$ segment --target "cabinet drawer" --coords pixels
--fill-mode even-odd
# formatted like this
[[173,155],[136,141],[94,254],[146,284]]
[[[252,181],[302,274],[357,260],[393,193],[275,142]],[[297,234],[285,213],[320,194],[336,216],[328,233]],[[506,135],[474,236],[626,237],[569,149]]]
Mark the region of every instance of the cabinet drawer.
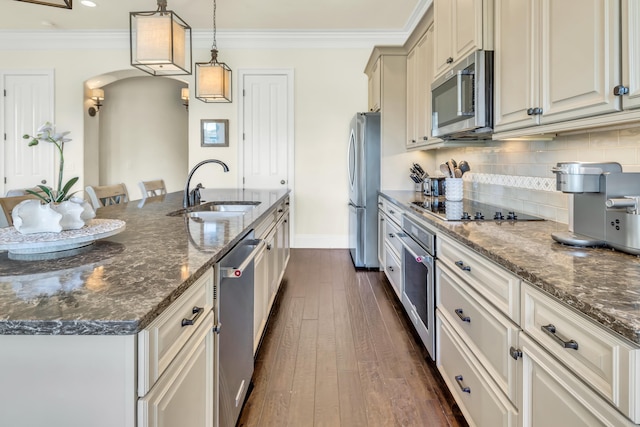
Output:
[[393,249],[395,253],[397,258],[401,258],[402,248],[402,244],[397,234],[401,232],[401,228],[397,224],[392,221],[387,221],[385,230],[386,234],[384,238],[385,242],[389,247]]
[[493,262],[452,240],[440,235],[436,238],[437,257],[439,262],[445,263],[458,277],[462,278],[473,288],[517,324],[520,324],[520,279],[513,274],[501,268]]
[[[138,393],[141,397],[145,395],[162,374],[203,320],[212,309],[213,303],[213,272],[211,269],[201,277],[175,301],[158,316],[150,325],[138,334]],[[188,324],[191,319],[194,324]]]
[[146,396],[138,399],[138,427],[155,427],[176,425],[187,426],[213,426],[214,405],[213,388],[213,331],[213,313],[210,311],[198,327],[170,365],[162,377]]
[[520,394],[522,401],[519,405],[522,419],[518,425],[525,427],[603,426],[630,427],[635,426],[601,397],[568,370],[546,351],[523,333],[520,339],[522,354],[523,383],[524,388]]
[[462,411],[470,426],[512,427],[516,425],[517,417],[517,411],[509,401],[493,383],[454,330],[442,316],[438,309],[436,313],[437,335],[437,366],[442,375],[444,380]]
[[390,282],[395,292],[399,299],[401,299],[402,291],[401,287],[402,283],[402,278],[401,263],[398,257],[394,254],[392,249],[387,245],[385,245],[385,262],[384,271]]
[[387,216],[390,217],[392,221],[399,225],[401,224],[402,216],[403,209],[386,199],[379,197],[379,203],[382,203],[380,207]]
[[456,283],[456,279],[446,267],[437,266],[436,271],[437,306],[453,327],[461,337],[501,389],[515,405],[517,396],[517,383],[516,379],[517,367],[517,361],[508,355],[511,347],[517,348],[517,341],[519,328],[497,310],[485,302],[481,296],[465,285]]
[[640,405],[640,384],[637,380],[640,350],[571,308],[563,304],[528,283],[523,288],[523,330],[538,342],[566,366],[620,410],[636,422],[640,421],[638,412]]

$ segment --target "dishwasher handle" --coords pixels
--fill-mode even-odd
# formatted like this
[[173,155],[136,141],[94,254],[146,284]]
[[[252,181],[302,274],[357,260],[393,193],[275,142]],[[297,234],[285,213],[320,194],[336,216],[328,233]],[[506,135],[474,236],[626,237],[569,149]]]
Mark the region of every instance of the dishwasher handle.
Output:
[[243,261],[239,266],[235,267],[222,267],[220,271],[221,271],[221,278],[237,278],[241,277],[243,272],[252,261],[258,256],[260,252],[264,251],[266,246],[266,242],[261,239],[248,239],[244,241],[243,240],[243,244],[253,246],[255,245],[255,247],[247,257]]

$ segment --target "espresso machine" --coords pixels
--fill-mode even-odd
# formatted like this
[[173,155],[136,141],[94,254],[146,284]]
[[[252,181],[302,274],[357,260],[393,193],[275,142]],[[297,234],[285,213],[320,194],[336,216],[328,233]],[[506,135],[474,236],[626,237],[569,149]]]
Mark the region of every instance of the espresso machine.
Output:
[[573,194],[573,232],[560,232],[552,233],[552,238],[560,243],[577,246],[607,246],[631,254],[640,255],[640,173],[623,173],[621,164],[614,162],[595,163],[585,162],[560,162],[551,170],[556,176],[556,189],[565,193]]

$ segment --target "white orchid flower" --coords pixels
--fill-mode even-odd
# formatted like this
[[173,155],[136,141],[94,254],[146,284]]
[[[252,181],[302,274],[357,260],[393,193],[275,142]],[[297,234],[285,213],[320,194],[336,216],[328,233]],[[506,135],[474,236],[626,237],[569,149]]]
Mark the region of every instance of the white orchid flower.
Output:
[[69,138],[63,138],[71,132],[69,131],[65,131],[67,132],[57,133],[53,134],[55,135],[49,136],[54,140],[60,142],[67,142],[72,140]]

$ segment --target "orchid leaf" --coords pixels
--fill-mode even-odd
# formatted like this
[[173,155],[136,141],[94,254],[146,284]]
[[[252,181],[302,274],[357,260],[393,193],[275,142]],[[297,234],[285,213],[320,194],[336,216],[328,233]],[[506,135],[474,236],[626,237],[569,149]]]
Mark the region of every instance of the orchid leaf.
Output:
[[75,178],[72,178],[66,183],[61,192],[62,196],[65,197],[65,196],[71,188],[78,180],[80,178],[76,177],[73,177]]
[[40,193],[41,192],[37,192],[30,190],[26,190],[27,193],[35,196],[47,203],[51,201]]

